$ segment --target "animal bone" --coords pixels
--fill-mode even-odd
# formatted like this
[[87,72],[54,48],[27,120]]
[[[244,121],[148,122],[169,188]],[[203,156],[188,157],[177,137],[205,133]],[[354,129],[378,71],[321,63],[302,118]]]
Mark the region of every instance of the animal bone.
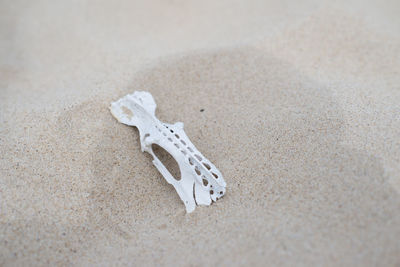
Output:
[[[178,122],[174,124],[169,124],[159,121],[155,116],[156,104],[151,94],[143,91],[137,91],[112,103],[110,109],[114,117],[120,122],[127,125],[137,127],[140,135],[141,150],[150,153],[153,157],[153,163],[169,184],[172,184],[186,207],[186,211],[189,213],[193,211],[197,205],[208,205],[222,197],[225,193],[226,184],[221,174],[214,165],[203,156],[195,147],[184,132],[182,122]],[[153,143],[166,150],[175,159],[178,164],[181,175],[181,179],[178,180],[172,175],[155,154],[152,148]]]

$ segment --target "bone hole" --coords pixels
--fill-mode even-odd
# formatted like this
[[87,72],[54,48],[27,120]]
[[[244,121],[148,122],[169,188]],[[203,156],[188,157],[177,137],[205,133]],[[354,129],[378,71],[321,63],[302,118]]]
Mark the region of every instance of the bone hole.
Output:
[[171,133],[175,133],[174,132],[171,128],[170,131]]
[[179,145],[176,143],[174,143],[175,147],[179,148]]
[[172,138],[168,138],[169,141],[172,142]]
[[124,106],[121,107],[121,108],[124,115],[128,116],[128,117],[130,120],[133,116],[134,115],[132,111],[126,107]]
[[189,162],[192,166],[194,163],[194,159],[191,157],[189,157]]
[[210,165],[206,163],[203,162],[203,164],[209,171],[211,169]]
[[190,152],[194,152],[192,148],[188,147],[188,149]]
[[198,205],[196,200],[195,187],[195,183],[193,183],[193,198],[195,202],[196,205]]
[[156,156],[163,164],[174,178],[178,181],[181,180],[181,175],[178,163],[176,161],[173,156],[160,146],[156,144],[152,144],[152,148],[153,152]]
[[213,176],[217,179],[218,179],[218,175],[212,172]]
[[144,139],[150,136],[150,134],[146,133],[144,137]]
[[196,165],[195,170],[196,174],[200,176],[201,174],[201,173],[197,166]]
[[221,196],[223,193],[221,190],[220,192]]
[[183,150],[180,151],[185,155],[186,155],[186,152]]
[[178,140],[180,138],[178,134],[175,134],[175,136]]
[[203,180],[203,185],[206,186],[208,185],[208,181],[207,180],[203,178],[202,182]]
[[200,155],[196,154],[194,155],[200,162],[202,159],[202,157]]
[[181,140],[181,143],[184,145],[186,145],[185,141]]
[[214,192],[213,190],[210,190],[210,191],[211,196]]

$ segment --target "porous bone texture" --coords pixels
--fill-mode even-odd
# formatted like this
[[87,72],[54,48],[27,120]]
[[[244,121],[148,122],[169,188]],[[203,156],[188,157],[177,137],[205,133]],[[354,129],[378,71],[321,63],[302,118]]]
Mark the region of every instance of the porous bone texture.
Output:
[[[147,152],[152,155],[154,165],[163,176],[167,182],[173,185],[179,196],[185,205],[188,213],[192,212],[197,205],[208,205],[222,197],[225,193],[226,184],[221,174],[214,165],[201,154],[195,147],[189,139],[184,131],[182,122],[178,122],[174,124],[169,124],[159,121],[155,116],[156,104],[151,94],[147,92],[137,91],[112,103],[110,109],[114,117],[120,122],[127,125],[138,127],[142,152]],[[179,166],[180,173],[180,177],[174,177],[153,150],[154,143],[165,150],[175,159]]]

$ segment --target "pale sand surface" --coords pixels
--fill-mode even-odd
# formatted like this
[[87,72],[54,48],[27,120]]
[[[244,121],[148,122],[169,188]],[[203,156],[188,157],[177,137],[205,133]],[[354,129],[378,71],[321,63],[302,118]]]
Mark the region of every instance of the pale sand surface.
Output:
[[[168,1],[135,3],[131,1],[63,1],[3,1],[0,8],[0,265],[195,265],[253,265],[400,266],[400,15],[400,4],[396,1],[346,1],[340,2],[304,1],[300,4],[284,1]],[[140,152],[137,130],[117,123],[108,110],[108,103],[136,90],[150,90],[158,104],[157,117],[168,122],[183,121],[188,135],[199,150],[221,170],[228,185],[226,196],[211,207],[199,207],[189,216],[174,190],[153,167],[149,156]]]

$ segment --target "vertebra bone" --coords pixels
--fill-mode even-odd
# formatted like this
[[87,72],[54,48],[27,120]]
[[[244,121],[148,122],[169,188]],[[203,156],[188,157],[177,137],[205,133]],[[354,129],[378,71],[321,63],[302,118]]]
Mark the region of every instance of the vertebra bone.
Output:
[[[221,174],[214,165],[203,156],[195,147],[184,132],[182,122],[178,122],[172,125],[159,121],[155,116],[156,104],[151,94],[143,91],[137,91],[132,94],[126,96],[111,104],[110,110],[113,115],[118,121],[127,125],[134,126],[138,128],[140,136],[141,150],[150,153],[153,157],[153,163],[158,170],[164,177],[168,183],[172,184],[186,207],[186,211],[189,213],[193,211],[197,205],[208,205],[222,197],[225,193],[226,184]],[[175,159],[179,166],[181,176],[180,180],[175,179],[154,153],[152,147],[154,143],[166,150]]]

